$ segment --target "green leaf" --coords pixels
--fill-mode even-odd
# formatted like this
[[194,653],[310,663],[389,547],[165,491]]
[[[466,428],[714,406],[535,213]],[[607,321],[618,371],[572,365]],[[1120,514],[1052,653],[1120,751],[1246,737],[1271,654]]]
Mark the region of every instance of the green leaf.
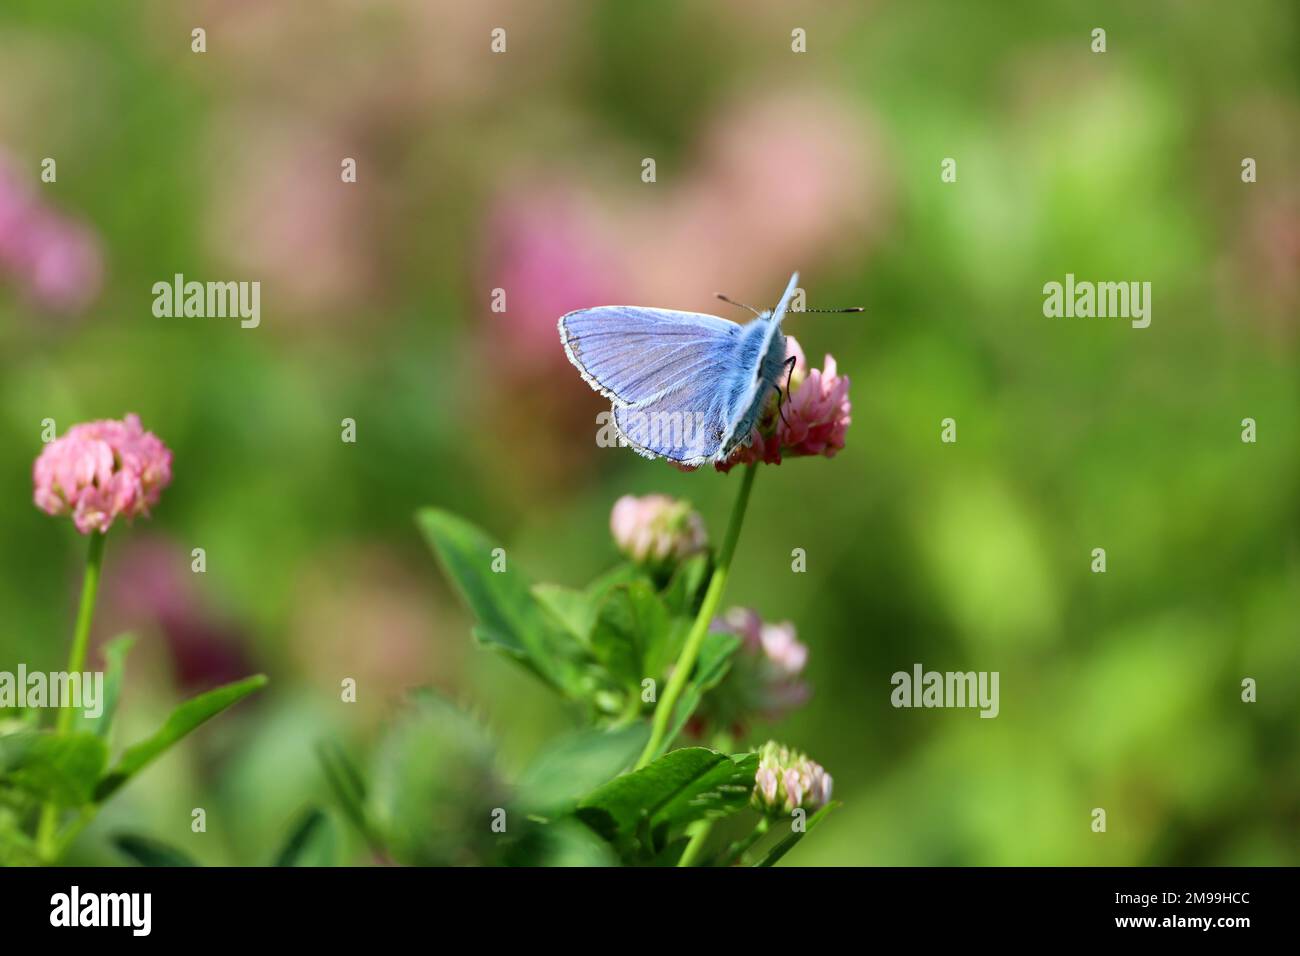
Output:
[[671,612],[675,615],[693,619],[699,610],[712,569],[711,554],[703,553],[689,558],[678,567],[663,593],[663,597]]
[[17,725],[23,728],[0,735],[0,779],[10,770],[19,765],[25,757],[26,753],[41,735],[39,731],[27,728],[26,725]]
[[648,862],[651,867],[676,867],[690,841],[690,837],[681,837],[667,843],[663,848],[656,852],[653,858]]
[[639,582],[653,585],[653,580],[643,567],[634,563],[628,562],[616,566],[593,581],[585,588],[585,592],[591,600],[593,607],[597,607],[608,593],[616,587]]
[[533,595],[558,623],[562,624],[576,638],[584,644],[588,643],[596,617],[597,606],[585,592],[553,584],[537,584],[532,587]]
[[95,786],[107,761],[107,748],[103,740],[92,733],[76,732],[61,735],[45,732],[34,735],[1,779],[5,784],[62,807],[78,807],[92,802]]
[[189,700],[173,711],[161,729],[152,736],[128,749],[122,754],[115,767],[99,781],[94,793],[95,801],[101,802],[111,795],[132,777],[203,723],[265,685],[268,681],[264,674],[254,676],[214,689]]
[[348,819],[366,839],[373,850],[380,850],[382,846],[369,819],[366,808],[367,790],[365,780],[340,743],[332,739],[320,741],[317,745],[316,753],[326,780]]
[[665,650],[671,645],[674,624],[665,605],[649,585],[639,582],[614,587],[600,607],[591,639],[592,653],[601,661],[616,684],[626,689],[638,691],[642,681],[648,677],[658,679],[671,661]]
[[731,658],[743,642],[738,636],[727,632],[709,632],[703,641],[693,677],[688,683],[676,707],[673,720],[665,737],[660,752],[670,746],[698,708],[705,694],[723,680],[730,669]]
[[791,850],[800,840],[816,826],[831,812],[842,804],[832,800],[807,819],[804,831],[792,831],[770,849],[763,859],[756,863],[755,867],[768,867],[772,866]]
[[600,607],[611,591],[618,587],[639,582],[651,587],[653,582],[643,569],[634,564],[628,563],[617,566],[601,576],[581,591],[555,584],[537,584],[532,587],[532,593],[554,618],[564,626],[585,645],[589,645]]
[[274,865],[278,867],[291,867],[307,865],[304,861],[309,858],[315,846],[326,832],[327,817],[319,808],[311,808],[302,816],[277,856]]
[[[640,770],[617,778],[594,791],[579,804],[577,816],[607,839],[619,840],[639,831],[654,834],[663,828],[683,825],[697,819],[725,816],[747,805],[753,786],[759,756],[753,753],[731,756],[704,748],[684,748],[664,755]],[[642,839],[643,846],[649,850],[648,840]]]
[[522,808],[527,812],[543,815],[558,815],[571,809],[580,798],[634,764],[649,737],[649,725],[643,721],[612,730],[588,729],[577,731],[554,740],[541,751],[521,774],[517,786]]
[[20,828],[18,816],[0,807],[0,866],[39,866],[44,862],[39,855],[34,841]]
[[117,849],[140,865],[148,867],[196,867],[200,865],[188,854],[164,842],[148,836],[135,834],[120,834],[114,836],[112,840]]
[[77,714],[77,724],[78,728],[93,732],[106,739],[111,727],[120,697],[125,668],[125,659],[136,639],[133,635],[126,634],[115,638],[104,645],[103,654],[106,666],[101,714],[95,718],[86,717],[84,711]]
[[619,861],[609,846],[587,827],[571,819],[563,819],[552,823],[541,824],[534,821],[523,821],[523,835],[507,847],[498,862],[504,866],[553,867],[601,867],[618,865]]
[[557,622],[533,594],[524,576],[507,563],[505,571],[492,571],[497,543],[464,519],[438,509],[426,508],[417,513],[417,522],[447,574],[478,619],[474,634],[479,643],[507,654],[548,683],[572,697],[583,698],[585,686],[582,679],[584,647],[568,628]]

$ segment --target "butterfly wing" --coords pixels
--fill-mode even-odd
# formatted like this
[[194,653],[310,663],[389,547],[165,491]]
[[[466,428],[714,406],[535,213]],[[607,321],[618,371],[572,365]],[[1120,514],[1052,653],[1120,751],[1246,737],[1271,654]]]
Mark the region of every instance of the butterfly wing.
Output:
[[559,331],[567,355],[591,386],[619,405],[630,405],[646,401],[674,386],[678,381],[703,371],[722,349],[740,332],[741,326],[719,317],[698,313],[626,306],[606,306],[572,312],[559,319]]
[[638,453],[693,465],[725,459],[747,437],[784,359],[784,341],[779,328],[799,279],[793,274],[775,310],[744,326],[712,315],[628,306],[610,306],[576,311],[563,316],[557,325],[568,357],[592,387],[613,401],[613,417],[620,434]]
[[614,421],[621,434],[638,452],[651,457],[663,457],[686,464],[699,464],[715,456],[727,431],[730,403],[719,384],[735,379],[742,326],[719,317],[698,313],[625,306],[608,306],[571,312],[560,319],[559,330],[567,355],[590,385],[614,403]]

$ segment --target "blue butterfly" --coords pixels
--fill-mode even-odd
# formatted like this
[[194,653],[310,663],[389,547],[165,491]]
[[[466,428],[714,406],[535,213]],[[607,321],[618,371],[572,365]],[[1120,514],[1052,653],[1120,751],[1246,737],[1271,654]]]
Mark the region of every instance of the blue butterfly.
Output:
[[749,439],[755,423],[788,363],[781,323],[799,279],[796,271],[774,310],[759,312],[754,320],[743,325],[708,314],[629,306],[605,306],[574,311],[559,318],[558,328],[567,356],[591,387],[612,401],[614,423],[621,438],[647,458],[663,457],[690,466],[723,461]]

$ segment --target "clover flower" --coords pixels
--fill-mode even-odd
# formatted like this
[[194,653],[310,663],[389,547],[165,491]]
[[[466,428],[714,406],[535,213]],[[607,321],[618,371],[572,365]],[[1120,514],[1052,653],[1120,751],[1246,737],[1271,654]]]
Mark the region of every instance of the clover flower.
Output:
[[712,622],[711,631],[717,633],[732,633],[741,638],[742,643],[723,682],[709,693],[692,728],[701,732],[708,727],[725,728],[737,735],[743,734],[745,726],[757,716],[770,721],[779,720],[806,702],[810,694],[808,686],[800,677],[808,659],[808,647],[797,640],[795,627],[791,622],[765,623],[754,609],[734,607]]
[[611,512],[610,521],[611,532],[619,550],[638,563],[657,565],[677,562],[708,547],[708,541],[702,518],[688,503],[659,494],[640,497],[626,495],[617,500]]
[[822,807],[831,799],[833,779],[821,766],[800,752],[792,750],[769,740],[759,751],[759,761],[751,803],[756,809],[773,816],[792,813],[798,807],[812,812]]
[[162,490],[171,482],[172,453],[155,435],[142,429],[138,416],[129,413],[124,420],[102,420],[73,426],[66,434],[45,446],[33,465],[34,503],[49,515],[71,515],[79,533],[107,532],[118,515],[129,519],[146,514],[158,502]]
[[809,369],[803,351],[793,336],[786,336],[787,357],[795,360],[789,383],[789,394],[777,410],[778,396],[774,393],[770,404],[753,430],[750,443],[739,448],[724,462],[718,464],[716,469],[726,472],[737,465],[761,462],[779,465],[784,457],[833,456],[844,447],[847,429],[851,422],[851,408],[848,377],[839,375],[835,357],[826,354],[823,369]]

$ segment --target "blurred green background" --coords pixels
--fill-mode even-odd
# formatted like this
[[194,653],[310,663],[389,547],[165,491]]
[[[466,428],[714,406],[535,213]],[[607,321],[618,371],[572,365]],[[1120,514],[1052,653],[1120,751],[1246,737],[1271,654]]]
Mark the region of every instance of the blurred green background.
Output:
[[[202,731],[123,792],[78,844],[72,862],[121,862],[104,837],[122,828],[150,832],[211,863],[264,863],[303,806],[329,802],[312,746],[332,734],[365,754],[408,687],[431,684],[478,715],[496,737],[507,775],[573,717],[509,664],[470,647],[469,621],[415,530],[415,508],[436,503],[492,530],[533,578],[579,585],[615,561],[607,515],[619,494],[658,491],[690,498],[720,537],[738,477],[679,471],[594,442],[601,401],[566,362],[553,323],[569,309],[615,301],[719,312],[713,292],[769,304],[796,267],[812,306],[865,305],[865,316],[795,315],[786,324],[816,366],[828,351],[852,380],[853,422],[843,454],[762,468],[726,600],[797,624],[814,697],[773,733],[826,765],[846,806],[787,859],[794,864],[1300,864],[1300,428],[1297,424],[1300,315],[1300,11],[1293,2],[1193,3],[832,3],[797,10],[782,2],[509,3],[373,0],[70,3],[8,0],[0,7],[0,153],[26,198],[93,235],[92,251],[52,261],[81,301],[47,295],[17,268],[0,274],[0,668],[58,669],[66,654],[85,541],[30,503],[41,426],[135,413],[175,451],[175,479],[152,520],[112,531],[97,637],[137,630],[119,743],[148,733],[182,695],[260,669],[271,687]],[[889,676],[920,661],[927,669],[1000,671],[1001,714],[891,708]],[[262,282],[262,324],[152,316],[152,284],[173,277]],[[1152,322],[1044,318],[1042,286],[1070,272],[1081,279],[1152,282]],[[335,819],[335,860],[366,861],[365,851]],[[339,702],[340,679],[358,679],[358,703]],[[190,834],[191,808],[207,809],[208,833]],[[1092,548],[1107,549],[1108,573],[1089,573]],[[1242,678],[1258,680],[1258,703],[1240,702]],[[57,183],[39,182],[42,158],[57,159]],[[792,548],[807,549],[808,573],[791,573]],[[1108,832],[1091,832],[1091,808],[1107,809]],[[957,183],[939,181],[943,158],[957,159]],[[957,420],[958,442],[940,443],[943,418]],[[1241,182],[1242,158],[1257,160],[1258,183]],[[506,28],[506,53],[489,51],[492,28]],[[189,572],[194,547],[206,549],[207,573]],[[807,30],[807,53],[791,52],[791,29]],[[340,441],[341,419],[356,419],[357,443]],[[193,28],[207,30],[207,53],[190,52]],[[1107,30],[1107,53],[1090,52],[1093,28]],[[340,181],[343,158],[357,160],[357,183]],[[1244,417],[1257,421],[1258,442],[1240,441]]]

